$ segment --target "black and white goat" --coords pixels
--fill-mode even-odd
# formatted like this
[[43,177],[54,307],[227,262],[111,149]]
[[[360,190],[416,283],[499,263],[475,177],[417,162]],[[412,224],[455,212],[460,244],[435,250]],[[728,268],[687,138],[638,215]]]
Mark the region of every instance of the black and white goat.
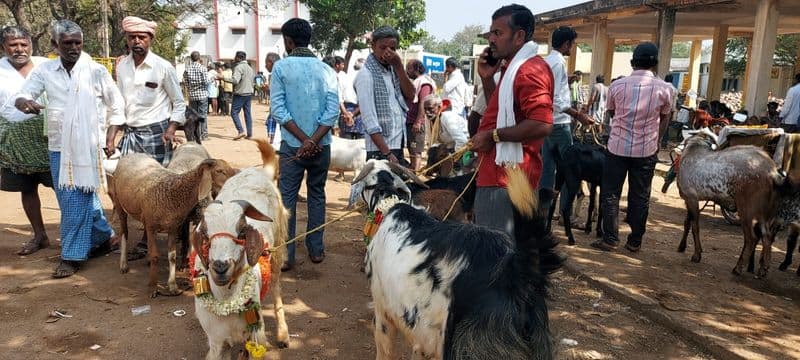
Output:
[[412,346],[415,358],[450,359],[546,359],[553,358],[545,299],[548,275],[560,267],[562,260],[554,251],[556,242],[544,229],[544,218],[524,219],[517,213],[514,239],[502,232],[470,224],[444,223],[435,220],[423,210],[408,203],[410,196],[408,188],[386,161],[370,160],[355,181],[363,186],[362,196],[371,211],[382,211],[382,222],[368,246],[365,270],[370,282],[375,318],[374,336],[377,349],[376,359],[399,359],[393,346],[398,329]]

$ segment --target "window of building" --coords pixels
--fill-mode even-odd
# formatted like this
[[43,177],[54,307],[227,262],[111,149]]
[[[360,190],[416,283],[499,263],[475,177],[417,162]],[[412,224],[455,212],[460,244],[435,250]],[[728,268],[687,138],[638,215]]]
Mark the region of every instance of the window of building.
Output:
[[192,33],[195,34],[205,34],[206,32],[206,28],[192,28]]
[[282,34],[280,29],[272,29],[271,32],[272,35],[280,35]]
[[242,35],[246,34],[246,28],[231,28],[231,30],[232,34],[237,35]]

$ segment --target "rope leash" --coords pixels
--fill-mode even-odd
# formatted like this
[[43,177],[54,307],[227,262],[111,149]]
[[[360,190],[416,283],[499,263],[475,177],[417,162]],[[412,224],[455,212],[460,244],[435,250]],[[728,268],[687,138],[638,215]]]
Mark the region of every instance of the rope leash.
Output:
[[[455,206],[463,196],[467,190],[471,185],[475,179],[478,172],[479,171],[474,171],[472,176],[466,187],[464,188],[451,205],[448,211],[445,215],[442,220],[444,222],[449,216],[453,210]],[[480,168],[481,164],[483,160],[482,156],[480,160],[479,160],[477,168]]]
[[446,161],[451,160],[455,158],[463,156],[463,154],[471,148],[473,142],[469,142],[446,157],[431,165],[416,172],[417,175],[423,175],[432,169],[440,165]]
[[293,243],[302,238],[310,234],[318,231],[335,222],[341,221],[347,216],[355,212],[359,211],[367,205],[363,204],[348,211],[341,215],[336,217],[331,220],[320,225],[313,229],[296,236],[290,240],[278,246],[267,249],[268,253],[274,253],[278,249],[287,245]]

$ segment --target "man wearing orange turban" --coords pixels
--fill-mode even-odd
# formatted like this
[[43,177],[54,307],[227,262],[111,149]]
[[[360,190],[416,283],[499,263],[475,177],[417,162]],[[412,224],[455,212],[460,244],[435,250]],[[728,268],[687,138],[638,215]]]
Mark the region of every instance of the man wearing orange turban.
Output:
[[115,147],[116,134],[122,127],[124,133],[120,146],[122,154],[133,153],[145,153],[166,166],[172,155],[172,144],[177,126],[184,124],[185,103],[175,69],[170,62],[148,50],[156,33],[157,23],[132,16],[123,19],[122,24],[130,54],[120,61],[117,67],[117,81],[125,102],[125,120],[122,124],[112,122],[107,134],[106,145],[111,152]]

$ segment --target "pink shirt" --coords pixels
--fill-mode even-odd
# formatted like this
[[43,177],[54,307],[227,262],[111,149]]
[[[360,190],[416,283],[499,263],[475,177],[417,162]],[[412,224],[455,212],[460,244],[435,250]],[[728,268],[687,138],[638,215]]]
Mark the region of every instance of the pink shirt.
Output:
[[658,150],[660,114],[668,114],[672,111],[673,97],[672,86],[654,75],[650,70],[636,70],[629,76],[613,82],[608,91],[607,110],[615,112],[612,121],[612,126],[608,143],[608,150],[613,154],[620,156],[639,158],[647,157],[655,154]]

